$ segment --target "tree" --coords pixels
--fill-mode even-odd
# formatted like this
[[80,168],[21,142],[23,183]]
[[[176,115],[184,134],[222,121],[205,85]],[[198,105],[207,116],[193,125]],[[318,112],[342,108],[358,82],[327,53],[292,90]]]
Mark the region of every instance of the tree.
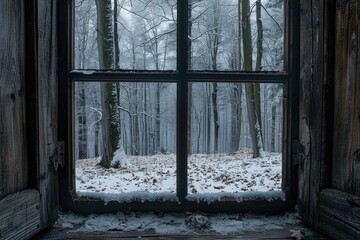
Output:
[[[102,158],[100,163],[103,167],[108,168],[112,166],[116,167],[124,161],[127,163],[127,160],[122,157],[124,157],[123,150],[120,139],[121,134],[118,117],[118,107],[117,84],[109,82],[100,84],[102,111],[102,128],[103,150]],[[116,55],[114,58],[114,49],[112,25],[111,19],[113,15],[112,11],[111,0],[95,0],[97,11],[97,37],[99,61],[99,65],[100,69],[111,69],[114,65],[114,59],[118,59]]]
[[[257,94],[259,90],[255,83],[246,83],[245,87],[247,99],[247,106],[248,112],[250,133],[252,141],[253,151],[253,157],[255,158],[260,157],[263,150],[262,141],[261,125],[260,124],[261,120],[258,111],[260,108],[260,99]],[[249,0],[239,0],[239,5],[242,1],[242,30],[243,42],[244,64],[244,71],[253,71],[252,62],[252,56],[253,52],[250,19],[250,5]]]

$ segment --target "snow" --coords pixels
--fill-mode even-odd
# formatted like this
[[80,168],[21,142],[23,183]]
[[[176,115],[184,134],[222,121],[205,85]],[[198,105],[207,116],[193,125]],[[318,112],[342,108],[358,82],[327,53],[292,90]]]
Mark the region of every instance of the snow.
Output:
[[122,146],[120,146],[115,152],[113,158],[111,162],[111,167],[117,168],[122,167],[127,167],[131,165],[127,158],[127,157],[124,150]]
[[234,193],[217,193],[199,194],[195,194],[189,195],[185,198],[190,201],[197,201],[195,202],[205,201],[209,203],[211,203],[215,201],[221,201],[222,199],[226,199],[231,198],[238,202],[242,202],[252,200],[265,200],[269,202],[271,202],[275,200],[285,200],[285,196],[284,192],[278,191],[274,191],[276,192],[256,192]]
[[[188,200],[203,201],[211,202],[226,197],[231,197],[240,202],[249,199],[265,199],[269,201],[276,199],[284,199],[281,187],[282,157],[280,153],[265,153],[265,157],[253,159],[250,151],[241,151],[231,154],[195,154],[190,156],[188,160]],[[128,164],[123,164],[118,168],[104,169],[99,164],[100,158],[76,160],[76,188],[78,195],[100,197],[106,201],[116,200],[122,202],[128,202],[134,200],[166,200],[177,201],[176,195],[176,156],[172,154],[158,154],[151,156],[127,156]]]
[[91,75],[95,73],[96,73],[96,71],[90,70],[72,70],[72,73],[80,73],[84,75]]
[[288,213],[278,216],[268,216],[249,214],[211,214],[207,215],[202,213],[197,213],[193,214],[189,213],[141,213],[133,212],[126,214],[121,212],[114,214],[105,214],[99,215],[93,214],[86,217],[72,213],[61,214],[54,226],[55,230],[60,229],[69,232],[75,232],[112,231],[121,231],[152,232],[162,234],[191,234],[204,233],[227,234],[235,234],[240,232],[253,231],[263,231],[275,229],[282,229],[287,225],[294,225],[301,222],[294,213]]
[[174,201],[178,202],[178,199],[175,193],[154,193],[135,191],[136,192],[124,193],[117,193],[95,192],[77,192],[78,197],[91,197],[98,198],[104,200],[106,205],[109,201],[125,202],[131,202],[135,200],[138,200],[143,202],[146,201],[154,201],[158,200],[165,201]]

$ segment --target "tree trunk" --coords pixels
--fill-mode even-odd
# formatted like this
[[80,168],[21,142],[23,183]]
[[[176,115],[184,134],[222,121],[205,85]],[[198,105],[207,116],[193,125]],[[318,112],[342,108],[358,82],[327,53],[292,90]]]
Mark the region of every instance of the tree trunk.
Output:
[[[219,18],[220,18],[219,14],[220,14],[218,2],[216,1],[215,0],[213,7],[213,27],[212,25],[213,30],[210,33],[212,34],[208,37],[211,41],[210,47],[211,45],[213,49],[210,49],[211,54],[212,70],[216,71],[217,69],[217,60],[219,46],[220,42],[220,38],[219,35],[221,34],[220,29],[220,22]],[[219,149],[219,119],[217,99],[218,97],[218,87],[216,82],[212,83],[213,88],[212,89],[212,104],[214,127],[214,152],[217,153]]]
[[78,108],[79,106],[78,121],[79,126],[78,137],[78,157],[79,159],[83,159],[87,158],[87,127],[86,106],[86,102],[85,89],[84,82],[78,84],[79,90],[78,88],[79,94],[79,101]]
[[[116,84],[110,83],[101,83],[101,102],[103,110],[102,113],[102,127],[103,149],[102,159],[100,163],[104,168],[110,168],[114,153],[118,148],[120,132],[119,134],[120,129],[118,125],[117,115],[118,111],[116,91]],[[97,38],[98,50],[100,69],[111,69],[113,62],[113,50],[112,21],[111,23],[112,14],[111,0],[96,0],[97,18]]]
[[99,132],[100,126],[99,122],[97,122],[94,127],[95,131],[94,136],[95,134],[94,139],[94,156],[96,157],[100,156],[99,147]]
[[[256,1],[256,13],[257,33],[257,51],[256,66],[255,70],[257,71],[261,71],[262,69],[263,48],[263,28],[261,12],[261,0]],[[261,91],[259,83],[255,83],[254,86],[254,103],[256,111],[256,115],[259,126],[260,132],[261,140],[263,143],[262,134],[262,129],[261,104],[260,91]]]
[[[260,156],[262,149],[261,131],[257,114],[257,110],[255,104],[255,98],[254,93],[256,88],[253,83],[246,83],[245,87],[247,99],[247,105],[249,121],[249,125],[250,133],[252,141],[253,153],[253,157],[256,158]],[[244,60],[244,71],[252,71],[252,54],[253,50],[252,45],[252,40],[250,20],[250,5],[249,0],[239,0],[239,5],[242,1],[242,29]]]
[[210,83],[205,83],[206,93],[206,97],[207,115],[207,143],[206,147],[207,147],[206,153],[209,154],[210,154],[211,148],[211,111],[210,94]]
[[116,0],[114,0],[113,6],[113,22],[114,32],[113,36],[114,42],[114,69],[118,69],[120,68],[119,63],[120,54],[119,43],[118,23],[118,1]]
[[273,103],[272,108],[272,112],[271,116],[272,114],[271,123],[271,152],[275,152],[275,147],[276,131],[276,105],[277,104]]
[[219,119],[217,101],[218,91],[218,87],[216,82],[212,83],[213,87],[212,96],[213,114],[214,126],[214,152],[216,153],[218,152],[218,148],[219,128]]
[[155,125],[156,147],[155,151],[159,152],[161,151],[160,138],[160,130],[161,122],[160,117],[161,111],[160,107],[161,100],[160,102],[162,84],[161,83],[157,83],[156,86],[156,114]]
[[[240,83],[235,83],[234,86],[234,93],[235,103],[234,101],[235,108],[235,112],[233,122],[234,120],[235,130],[235,139],[233,149],[233,151],[236,151],[240,149],[241,127],[242,100],[241,102],[242,94],[242,84]],[[238,7],[238,22],[237,26],[238,30],[237,35],[237,45],[236,66],[236,70],[241,71],[242,67],[242,63],[241,61],[242,57],[242,53],[241,42],[242,36],[241,31],[242,33],[241,9],[241,5],[239,0]]]
[[240,148],[241,128],[241,120],[242,114],[241,116],[242,108],[241,104],[242,92],[242,84],[240,83],[235,83],[234,86],[234,92],[235,104],[234,102],[235,107],[234,112],[235,112],[233,121],[234,121],[235,128],[234,134],[235,132],[235,139],[233,147],[233,151],[238,151]]

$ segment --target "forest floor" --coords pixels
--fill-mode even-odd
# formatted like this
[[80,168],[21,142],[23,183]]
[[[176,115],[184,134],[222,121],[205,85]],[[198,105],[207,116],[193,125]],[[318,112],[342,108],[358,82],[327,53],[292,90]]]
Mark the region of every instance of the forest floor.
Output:
[[[197,212],[171,213],[162,213],[119,212],[111,214],[92,214],[88,216],[84,216],[71,213],[62,213],[50,232],[35,237],[35,239],[126,239],[134,238],[157,239],[296,239],[317,239],[326,239],[318,233],[302,225],[296,213],[286,213],[275,216],[270,216],[238,213],[228,214],[222,213],[214,214]],[[233,154],[194,154],[189,157],[188,164],[189,194],[193,196],[204,194],[239,193],[261,192],[265,194],[281,192],[282,155],[278,153],[267,153],[266,157],[253,159],[250,151],[244,151]],[[132,191],[149,194],[159,194],[166,192],[174,195],[176,187],[176,155],[163,155],[159,154],[151,156],[127,156],[131,165],[125,168],[115,168],[105,169],[99,166],[100,158],[76,160],[76,185],[78,193],[86,195],[97,196],[103,194],[131,195]]]
[[71,213],[61,213],[57,221],[49,232],[44,232],[33,238],[34,239],[54,240],[61,239],[151,239],[205,239],[253,239],[287,239],[306,240],[330,239],[313,230],[301,223],[296,213],[285,213],[281,215],[273,216],[269,216],[249,214],[216,214],[194,213],[143,213],[137,212],[123,213],[122,212],[111,214],[92,214],[88,216],[84,216]]
[[[249,151],[240,151],[232,154],[194,154],[189,157],[188,162],[188,178],[189,194],[203,193],[205,194],[222,193],[260,192],[281,191],[282,171],[282,157],[281,153],[266,153],[264,158],[252,158],[252,153]],[[166,155],[158,154],[150,156],[127,156],[130,163],[128,167],[104,169],[99,164],[100,158],[76,160],[76,191],[82,193],[124,193],[135,192],[158,193],[176,193],[176,156],[173,154]]]

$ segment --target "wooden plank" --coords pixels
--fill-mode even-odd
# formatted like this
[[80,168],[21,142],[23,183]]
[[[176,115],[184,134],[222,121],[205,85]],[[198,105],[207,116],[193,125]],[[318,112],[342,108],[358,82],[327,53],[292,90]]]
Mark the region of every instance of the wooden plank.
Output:
[[301,26],[300,30],[301,36],[300,49],[302,49],[300,60],[300,102],[299,109],[300,113],[299,126],[300,130],[299,141],[299,203],[299,212],[303,219],[309,219],[309,212],[307,211],[309,203],[309,194],[310,184],[309,180],[310,170],[310,161],[309,154],[311,146],[310,145],[310,115],[308,114],[310,107],[311,77],[312,51],[311,53],[312,45],[312,32],[307,30],[312,28],[311,23],[311,5],[309,1],[300,1],[301,13]]
[[41,230],[52,224],[57,219],[59,206],[58,199],[58,190],[57,165],[51,159],[55,159],[58,141],[57,134],[57,99],[57,40],[56,32],[57,28],[56,21],[56,0],[39,0],[37,3],[37,18],[38,50],[37,54],[38,58],[37,66],[38,80],[39,135],[39,187],[41,197],[40,211],[41,217]]
[[356,231],[348,225],[341,221],[328,215],[324,212],[321,212],[320,215],[321,221],[320,219],[319,227],[321,230],[325,232],[334,239],[345,240],[356,240],[360,239],[360,237]]
[[356,151],[355,151],[352,156],[352,172],[351,177],[352,193],[358,196],[360,196],[360,157],[360,149]]
[[325,210],[323,211],[332,212],[333,216],[347,223],[360,230],[360,197],[343,192],[338,190],[332,189],[325,189],[321,192],[320,199],[321,207],[320,211]]
[[300,144],[299,149],[299,212],[304,221],[316,227],[319,221],[318,217],[319,201],[319,192],[327,183],[326,171],[331,160],[328,156],[327,152],[331,149],[331,137],[328,133],[331,129],[332,125],[331,112],[328,112],[332,103],[331,101],[332,95],[330,91],[333,84],[330,71],[332,63],[332,46],[331,31],[333,27],[330,16],[331,8],[332,10],[336,1],[313,1],[301,0],[301,48],[302,50],[300,58],[300,113],[299,140]]
[[320,195],[320,223],[319,225],[320,229],[328,233],[338,239],[360,239],[360,197],[343,192],[338,190],[332,189],[324,189]]
[[24,1],[16,0],[2,0],[0,3],[0,89],[0,199],[9,194],[26,188],[27,184],[27,163],[25,143],[25,95],[24,91],[25,77],[24,73],[25,69],[25,49],[24,36],[25,32],[24,27]]
[[43,233],[35,237],[35,239],[40,239],[45,240],[49,239],[53,240],[58,239],[78,239],[82,238],[89,239],[137,239],[141,238],[152,239],[255,239],[291,239],[291,230],[300,231],[304,235],[306,240],[319,239],[327,240],[327,237],[312,229],[301,224],[295,225],[287,225],[271,230],[259,229],[255,231],[240,231],[236,234],[218,234],[211,232],[200,232],[189,235],[190,234],[162,234],[146,231],[128,232],[114,231],[92,232],[76,232],[56,231],[52,231],[47,233]]
[[0,201],[0,239],[26,239],[30,237],[38,232],[40,228],[40,215],[39,210],[40,196],[38,191],[33,189],[29,189],[24,191],[15,193],[10,195],[6,197]]
[[360,15],[359,11],[360,5],[360,0],[344,1],[338,0],[336,12],[336,50],[335,57],[336,61],[335,72],[335,81],[334,120],[334,139],[333,160],[332,183],[333,187],[351,193],[360,192],[359,187],[353,185],[359,180],[353,179],[356,175],[353,168],[356,167],[356,152],[360,151],[360,57]]

